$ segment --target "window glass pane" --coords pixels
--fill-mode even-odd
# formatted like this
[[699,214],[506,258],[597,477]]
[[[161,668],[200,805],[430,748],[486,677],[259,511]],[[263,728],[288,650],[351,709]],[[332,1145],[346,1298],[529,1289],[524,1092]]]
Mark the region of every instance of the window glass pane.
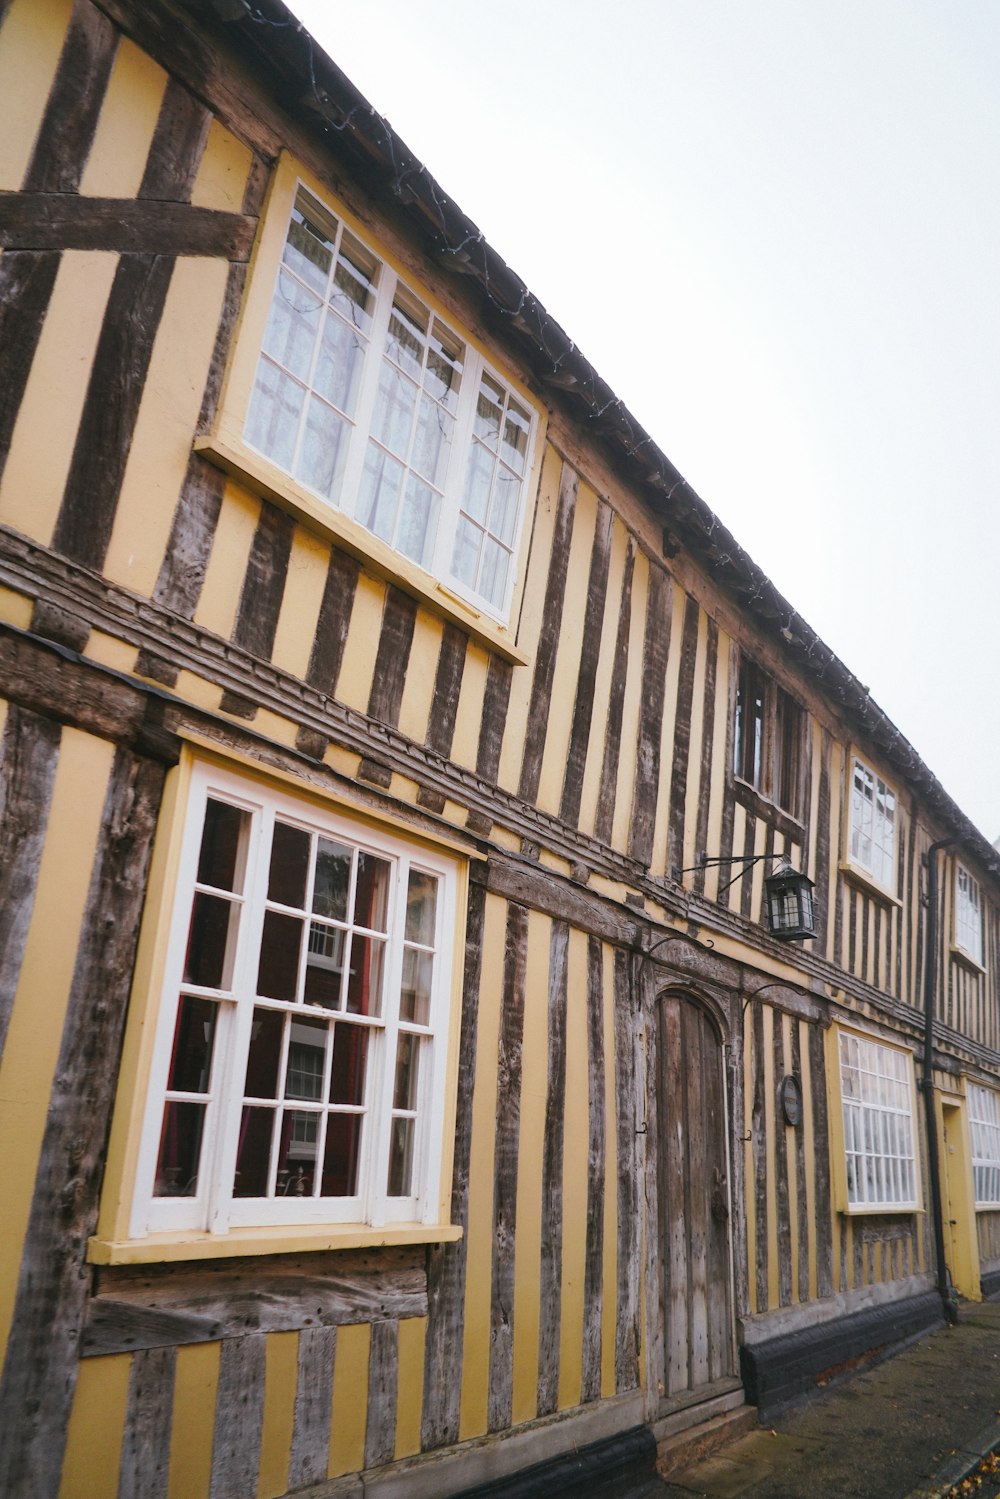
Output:
[[339,1024],[335,1027],[333,1058],[330,1086],[330,1102],[334,1104],[359,1105],[363,1102],[364,1096],[368,1038],[368,1028],[352,1024]]
[[309,932],[304,993],[304,1003],[330,1009],[340,1008],[341,1003],[343,960],[345,933],[338,929],[311,922]]
[[457,399],[462,367],[462,349],[460,343],[446,336],[440,324],[435,324],[429,347],[424,385],[430,396],[452,412],[457,408]]
[[466,474],[463,507],[467,514],[479,523],[484,525],[489,507],[490,491],[495,464],[495,460],[480,443],[474,442],[471,446]]
[[251,1025],[251,1038],[244,1087],[244,1096],[248,1098],[277,1098],[277,1093],[284,1020],[284,1015],[281,1011],[257,1007]]
[[257,994],[278,1000],[293,1001],[296,997],[299,959],[304,922],[294,917],[268,910],[264,918],[257,983]]
[[156,1197],[188,1197],[196,1195],[200,1152],[205,1116],[205,1106],[199,1103],[168,1101],[165,1106],[157,1163],[154,1191]]
[[234,1197],[264,1197],[267,1193],[267,1189],[272,1133],[276,1111],[267,1108],[243,1107],[234,1182]]
[[275,1194],[280,1197],[312,1195],[316,1163],[320,1118],[319,1114],[287,1110],[282,1115],[279,1140]]
[[419,1038],[407,1033],[401,1033],[398,1040],[395,1080],[393,1099],[393,1108],[403,1110],[416,1110],[419,1062],[421,1042]]
[[388,1197],[405,1197],[411,1194],[413,1155],[414,1120],[410,1118],[397,1118],[392,1121],[387,1192]]
[[293,209],[282,260],[304,281],[318,291],[322,291],[326,284],[332,259],[332,237],[297,203]]
[[497,608],[502,602],[505,590],[509,558],[509,554],[488,535],[484,543],[482,566],[479,584],[479,593]]
[[268,899],[280,904],[302,908],[304,904],[311,842],[310,835],[304,830],[277,820],[274,825],[269,870]]
[[317,844],[317,854],[312,909],[317,915],[340,921],[347,920],[347,900],[352,858],[352,849],[328,838],[319,837]]
[[168,1083],[169,1090],[177,1092],[204,1093],[208,1090],[214,1042],[217,1007],[214,1002],[184,994],[179,1004]]
[[502,466],[498,468],[490,524],[490,531],[509,547],[512,541],[518,513],[521,485],[521,481],[507,469]]
[[245,428],[245,439],[253,447],[266,455],[278,466],[288,472],[292,471],[297,435],[306,395],[304,387],[264,357],[260,359]]
[[381,940],[354,935],[351,945],[351,968],[348,985],[347,1010],[352,1013],[373,1016],[382,1015],[382,983],[385,943]]
[[495,452],[497,448],[501,425],[504,396],[503,388],[488,375],[483,374],[477,402],[474,427],[475,433]]
[[320,298],[297,282],[287,272],[281,272],[271,307],[263,344],[263,348],[275,361],[304,382],[308,381],[313,352],[320,329],[323,305]]
[[239,907],[225,898],[198,892],[194,896],[184,971],[184,982],[204,987],[218,989],[229,989],[233,959],[239,920]]
[[405,461],[408,454],[410,437],[417,400],[417,388],[413,381],[402,374],[389,363],[384,361],[380,374],[376,407],[372,425],[372,436],[398,458]]
[[340,255],[334,276],[331,304],[347,323],[365,333],[370,329],[375,298],[375,285],[378,278],[379,262],[346,231],[342,239]]
[[414,301],[410,306],[405,305],[401,297],[397,297],[391,312],[386,347],[386,355],[411,376],[417,377],[421,375],[427,325],[427,312]]
[[303,483],[323,496],[336,501],[339,496],[350,431],[349,425],[334,409],[315,397],[310,397],[306,427],[296,472]]
[[392,865],[386,860],[368,852],[360,851],[358,859],[354,920],[359,925],[383,933],[387,930],[388,897]]
[[356,517],[365,527],[384,540],[391,543],[394,534],[404,473],[404,467],[374,444],[370,442],[361,481]]
[[238,893],[242,890],[245,860],[244,853],[245,839],[249,826],[249,815],[245,810],[210,798],[207,802],[197,877],[199,883]]
[[314,377],[314,388],[348,417],[354,415],[363,366],[365,345],[354,330],[332,313],[325,320]]
[[505,462],[513,468],[518,475],[523,474],[530,428],[530,420],[528,414],[513,401],[509,401],[504,425],[501,455]]
[[288,1099],[318,1101],[322,1098],[328,1028],[327,1022],[302,1018],[292,1021],[284,1094]]
[[454,426],[453,419],[425,395],[421,398],[415,438],[410,463],[417,473],[439,489],[443,488],[447,472]]
[[433,945],[435,937],[436,911],[438,880],[436,876],[411,868],[408,877],[405,934],[406,941],[428,946]]
[[471,524],[464,516],[460,516],[456,536],[456,540],[452,563],[452,571],[455,579],[471,588],[475,588],[480,546],[483,533]]
[[321,1191],[324,1196],[341,1196],[352,1197],[357,1194],[358,1180],[358,1166],[362,1141],[363,1115],[334,1113],[328,1116]]
[[403,506],[396,541],[397,550],[422,566],[430,560],[437,523],[439,496],[412,473],[407,480]]

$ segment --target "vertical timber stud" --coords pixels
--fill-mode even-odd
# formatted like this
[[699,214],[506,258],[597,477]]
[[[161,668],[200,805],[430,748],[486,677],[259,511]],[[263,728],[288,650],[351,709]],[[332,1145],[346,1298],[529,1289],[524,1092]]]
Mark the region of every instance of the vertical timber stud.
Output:
[[584,1340],[582,1366],[582,1403],[600,1398],[601,1389],[603,1305],[604,1209],[606,1174],[605,1141],[606,1134],[605,1097],[603,950],[601,940],[591,935],[588,939],[588,1201],[584,1307]]
[[120,1464],[118,1499],[166,1499],[167,1489],[177,1350],[173,1347],[155,1347],[141,1350],[134,1355],[130,1371],[127,1410]]
[[163,765],[117,750],[105,799],[100,842],[94,862],[24,1249],[0,1391],[0,1427],[7,1435],[0,1449],[0,1492],[8,1499],[34,1499],[57,1492],[77,1368],[79,1344],[90,1280],[84,1258],[87,1240],[95,1228],[107,1136],[150,853],[165,771]]
[[558,1404],[563,1236],[563,1170],[566,1085],[566,1043],[569,928],[564,921],[553,921],[551,930],[548,996],[548,1058],[547,1093],[543,1158],[541,1245],[539,1288],[539,1352],[537,1412],[540,1417],[554,1413]]
[[537,796],[543,758],[552,686],[560,635],[570,548],[580,478],[569,465],[563,463],[557,511],[553,535],[541,628],[537,644],[518,795],[525,800],[532,803]]
[[618,1163],[618,1215],[619,1231],[616,1349],[616,1391],[620,1393],[636,1389],[638,1382],[641,1235],[637,1125],[644,1112],[640,1111],[639,1080],[636,1065],[636,1011],[633,994],[642,974],[634,972],[632,954],[620,948],[615,951],[614,986]]
[[257,1492],[260,1461],[266,1373],[266,1334],[252,1333],[243,1336],[225,1339],[221,1345],[216,1405],[209,1499],[246,1499]]

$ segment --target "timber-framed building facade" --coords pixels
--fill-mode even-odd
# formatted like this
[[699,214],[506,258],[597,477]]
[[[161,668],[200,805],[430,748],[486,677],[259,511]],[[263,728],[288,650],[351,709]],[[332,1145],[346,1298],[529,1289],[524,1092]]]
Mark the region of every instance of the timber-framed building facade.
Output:
[[[936,1323],[955,1303],[1000,1289],[1000,859],[862,687],[767,580],[516,276],[277,0],[0,0],[0,1109],[6,1225],[0,1253],[0,1489],[12,1499],[142,1495],[147,1499],[509,1494],[541,1463],[550,1487],[652,1464],[685,1429],[797,1398],[827,1373]],[[784,857],[814,882],[816,937],[791,945],[770,935],[763,910],[767,872]]]

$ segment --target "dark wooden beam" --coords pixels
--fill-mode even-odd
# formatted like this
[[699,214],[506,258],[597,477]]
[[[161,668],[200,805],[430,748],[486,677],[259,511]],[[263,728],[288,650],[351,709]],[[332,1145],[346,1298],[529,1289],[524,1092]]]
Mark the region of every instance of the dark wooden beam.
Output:
[[0,195],[0,244],[4,249],[34,251],[79,250],[152,255],[214,257],[239,262],[248,261],[257,221],[248,215],[177,202],[88,197],[36,192]]

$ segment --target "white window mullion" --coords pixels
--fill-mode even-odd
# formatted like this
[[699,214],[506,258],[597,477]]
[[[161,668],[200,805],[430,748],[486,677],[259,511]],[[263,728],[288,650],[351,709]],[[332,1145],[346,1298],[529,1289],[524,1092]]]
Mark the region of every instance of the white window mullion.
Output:
[[374,414],[397,280],[394,272],[382,262],[376,292],[376,300],[354,420],[354,428],[346,462],[341,493],[343,497],[342,508],[346,514],[355,517],[362,476]]

